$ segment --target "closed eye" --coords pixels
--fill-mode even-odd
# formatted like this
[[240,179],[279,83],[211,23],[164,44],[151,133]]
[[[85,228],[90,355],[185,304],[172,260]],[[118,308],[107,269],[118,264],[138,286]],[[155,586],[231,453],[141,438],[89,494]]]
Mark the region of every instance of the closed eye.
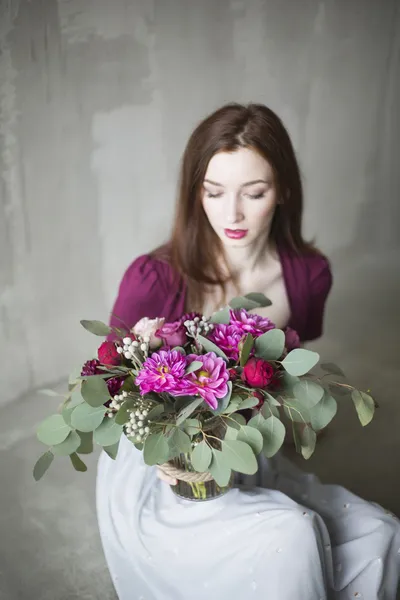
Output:
[[249,194],[247,195],[249,198],[254,200],[263,198],[265,194],[265,192],[261,192],[261,193],[254,195]]
[[206,191],[206,196],[209,198],[218,198],[222,196],[223,195],[222,192],[216,193],[214,193],[214,194],[208,191]]

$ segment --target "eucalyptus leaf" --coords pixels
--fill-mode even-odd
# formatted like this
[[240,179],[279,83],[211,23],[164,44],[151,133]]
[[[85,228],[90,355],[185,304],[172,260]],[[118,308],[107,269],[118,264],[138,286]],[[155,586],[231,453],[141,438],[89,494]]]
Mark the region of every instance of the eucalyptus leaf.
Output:
[[246,425],[246,420],[244,416],[240,414],[232,414],[234,415],[230,415],[229,419],[226,419],[226,423],[231,427],[238,429],[239,429],[243,426]]
[[77,406],[72,413],[71,418],[71,423],[74,428],[80,431],[85,432],[94,431],[100,424],[103,420],[106,410],[104,406],[102,406],[95,408],[90,406],[89,404],[84,403]]
[[82,432],[78,431],[78,432],[81,442],[76,452],[79,454],[89,454],[93,452],[93,433],[91,432]]
[[336,385],[332,383],[328,384],[329,389],[334,396],[339,396],[343,397],[348,395],[351,393],[351,389],[340,385]]
[[267,458],[274,456],[280,449],[285,439],[286,431],[284,426],[280,419],[274,416],[271,416],[266,419],[261,429],[263,440],[263,452]]
[[170,438],[168,443],[171,448],[176,448],[179,452],[179,454],[183,454],[190,453],[192,448],[190,439],[189,435],[177,427],[176,427],[173,432]]
[[278,360],[283,354],[285,343],[285,335],[283,331],[279,329],[271,329],[257,338],[255,342],[256,356],[266,360]]
[[255,309],[260,307],[259,303],[245,296],[239,296],[234,298],[229,302],[229,306],[233,309],[244,309],[248,311]]
[[333,363],[329,362],[330,363],[323,363],[320,365],[322,369],[328,373],[333,375],[337,375],[343,377],[345,377],[345,375],[341,368],[337,365]]
[[90,377],[82,383],[81,392],[84,399],[91,407],[99,407],[105,404],[110,398],[110,394],[108,390],[107,386],[104,380],[100,377]]
[[245,298],[257,303],[259,308],[260,307],[264,307],[271,306],[272,304],[271,300],[261,293],[249,293],[245,295]]
[[372,397],[368,394],[364,392],[357,390],[353,390],[351,396],[357,412],[360,423],[364,426],[369,424],[373,418],[375,410],[375,403]]
[[130,420],[130,414],[135,404],[135,398],[129,398],[125,400],[115,416],[115,422],[119,425],[123,425]]
[[254,340],[253,336],[249,333],[248,333],[243,343],[242,349],[240,353],[240,366],[242,366],[243,367],[246,363],[249,357],[254,344]]
[[104,446],[110,446],[118,442],[123,432],[123,426],[116,423],[114,418],[105,417],[101,424],[96,429],[93,434],[93,441],[99,445]]
[[230,312],[229,307],[226,307],[221,310],[217,311],[211,316],[210,321],[211,323],[218,324],[229,324],[230,322]]
[[258,405],[259,403],[259,399],[253,396],[250,397],[245,399],[240,405],[240,410],[242,410],[252,408]]
[[242,441],[234,440],[222,440],[222,453],[224,458],[231,469],[249,475],[256,473],[258,468],[256,457],[250,445]]
[[73,410],[74,412],[74,407],[71,408],[65,405],[64,405],[61,412],[63,418],[66,424],[70,427],[71,427],[71,417]]
[[185,373],[186,375],[194,372],[202,368],[203,367],[203,363],[200,361],[194,361],[186,368]]
[[239,431],[238,429],[228,426],[227,426],[224,437],[225,440],[232,440],[237,439]]
[[218,405],[217,409],[211,411],[216,415],[219,415],[225,411],[229,404],[232,392],[232,383],[233,382],[229,381],[227,383],[228,391],[226,395],[221,399],[218,399]]
[[111,328],[106,325],[102,322],[97,320],[81,320],[80,323],[86,330],[95,335],[103,337],[109,335],[111,332]]
[[200,405],[203,401],[204,400],[200,397],[201,398],[196,398],[192,400],[189,404],[180,411],[177,417],[176,423],[178,426],[182,424]]
[[[237,434],[237,438],[232,438],[247,443],[251,448],[256,456],[260,453],[263,448],[263,436],[259,430],[254,427],[250,426],[243,426]],[[225,436],[225,440],[230,439]]]
[[35,480],[38,481],[42,478],[47,471],[51,465],[54,459],[54,454],[49,450],[39,458],[34,467],[33,474]]
[[221,451],[212,448],[212,459],[210,464],[208,470],[215,480],[217,484],[221,487],[225,486],[229,483],[231,476],[231,469],[228,464],[226,458]]
[[52,447],[52,450],[55,455],[64,456],[69,455],[77,451],[81,443],[81,439],[76,431],[70,431],[69,435],[64,441],[59,444]]
[[169,448],[168,443],[165,437],[162,433],[155,433],[147,435],[144,445],[143,454],[144,462],[150,466],[164,463],[168,459],[169,453]]
[[305,425],[302,431],[301,436],[301,452],[304,458],[307,460],[311,457],[314,452],[316,444],[316,434],[310,426]]
[[260,412],[257,414],[249,420],[248,424],[250,427],[254,427],[259,430],[261,431],[264,424],[265,420],[261,413]]
[[84,402],[84,399],[81,393],[81,386],[79,385],[77,386],[76,386],[66,404],[67,409],[68,408],[73,408]]
[[293,389],[295,384],[300,381],[299,377],[291,375],[285,371],[280,374],[280,379],[279,379],[284,389],[287,394],[292,395],[293,393]]
[[299,401],[288,399],[284,399],[284,413],[288,416],[290,420],[300,423],[309,422],[310,418],[309,411],[298,402]]
[[329,393],[325,391],[324,395],[321,401],[309,411],[311,425],[314,431],[319,431],[328,425],[332,420],[336,414],[337,410],[337,402]]
[[103,447],[103,449],[108,455],[112,460],[115,460],[117,456],[119,447],[119,442],[116,443],[110,446],[107,446]]
[[228,358],[224,352],[215,344],[208,339],[201,335],[198,335],[196,339],[201,344],[204,349],[206,353],[211,352],[213,352],[218,356],[228,361]]
[[212,453],[211,449],[208,444],[204,441],[196,445],[191,455],[191,461],[193,466],[196,471],[201,473],[206,472],[211,462],[212,458]]
[[272,406],[279,407],[281,406],[281,404],[277,399],[267,392],[264,392],[269,404]]
[[72,464],[76,471],[81,472],[85,472],[87,471],[87,467],[85,464],[76,453],[74,453],[70,455],[70,459]]
[[157,421],[157,420],[161,415],[164,411],[164,406],[163,404],[159,404],[155,406],[148,412],[147,419],[153,421]]
[[290,351],[281,364],[290,375],[297,376],[301,376],[309,372],[318,362],[320,357],[318,353],[301,348],[298,348]]
[[182,426],[184,430],[189,436],[193,436],[199,433],[201,429],[201,424],[199,420],[197,419],[186,419]]
[[37,430],[37,436],[39,441],[49,446],[53,446],[62,442],[66,439],[71,429],[71,427],[65,423],[63,416],[59,414],[55,414],[48,417],[40,424]]
[[313,408],[323,398],[324,394],[324,388],[320,385],[312,380],[308,380],[304,379],[295,384],[293,390],[295,396],[299,401],[304,408],[309,409]]
[[264,418],[269,418],[270,416],[274,416],[278,418],[280,414],[278,409],[277,406],[271,406],[268,401],[265,401],[260,411]]

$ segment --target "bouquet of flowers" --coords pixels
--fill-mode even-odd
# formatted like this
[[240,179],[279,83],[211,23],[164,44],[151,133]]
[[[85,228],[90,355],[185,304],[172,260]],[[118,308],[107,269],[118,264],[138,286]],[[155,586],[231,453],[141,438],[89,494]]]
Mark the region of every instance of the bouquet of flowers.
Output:
[[125,436],[141,452],[146,465],[157,465],[179,481],[173,489],[180,497],[204,499],[224,493],[232,484],[234,472],[253,474],[258,470],[258,454],[270,458],[280,450],[286,434],[285,422],[291,424],[297,451],[307,460],[313,453],[318,432],[332,420],[337,410],[336,396],[351,395],[361,423],[365,427],[373,418],[375,403],[370,395],[346,383],[342,369],[331,363],[320,364],[324,373],[319,376],[311,372],[321,359],[317,353],[300,347],[299,337],[293,329],[279,329],[268,319],[251,312],[271,303],[262,293],[233,298],[228,306],[207,318],[195,313],[186,314],[178,321],[169,324],[164,318],[143,318],[130,330],[109,327],[99,321],[81,321],[82,326],[95,335],[109,337],[98,348],[97,358],[87,361],[78,374],[70,377],[68,389],[58,413],[47,418],[38,427],[37,436],[48,448],[34,466],[34,478],[40,480],[56,456],[68,456],[77,471],[88,470],[79,455],[93,452],[93,443],[100,445],[112,459],[116,458],[121,436]]

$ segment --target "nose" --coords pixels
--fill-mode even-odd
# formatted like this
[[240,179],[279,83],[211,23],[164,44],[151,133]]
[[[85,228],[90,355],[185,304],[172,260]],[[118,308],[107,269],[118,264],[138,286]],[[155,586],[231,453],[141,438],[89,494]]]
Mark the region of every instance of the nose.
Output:
[[227,220],[229,225],[238,223],[242,221],[244,217],[240,204],[239,200],[234,194],[227,199],[228,203],[227,210]]

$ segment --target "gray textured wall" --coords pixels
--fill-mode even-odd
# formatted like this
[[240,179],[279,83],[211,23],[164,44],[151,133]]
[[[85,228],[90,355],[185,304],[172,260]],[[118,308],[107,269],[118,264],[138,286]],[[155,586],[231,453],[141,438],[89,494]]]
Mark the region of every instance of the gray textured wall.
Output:
[[[333,354],[341,354],[352,327],[355,353],[369,322],[378,320],[380,328],[393,328],[394,309],[388,312],[382,299],[389,299],[400,243],[400,172],[398,161],[400,147],[400,9],[397,0],[205,0],[193,2],[179,0],[0,0],[0,403],[4,403],[27,390],[61,378],[94,348],[94,340],[79,327],[80,318],[106,318],[124,269],[133,257],[167,237],[174,199],[178,161],[191,128],[201,118],[227,100],[264,102],[280,114],[291,132],[303,170],[307,195],[306,230],[333,259],[337,281],[328,309],[326,343]],[[365,290],[366,281],[382,271],[385,266],[387,278]],[[355,284],[355,273],[362,273],[361,287]]]

